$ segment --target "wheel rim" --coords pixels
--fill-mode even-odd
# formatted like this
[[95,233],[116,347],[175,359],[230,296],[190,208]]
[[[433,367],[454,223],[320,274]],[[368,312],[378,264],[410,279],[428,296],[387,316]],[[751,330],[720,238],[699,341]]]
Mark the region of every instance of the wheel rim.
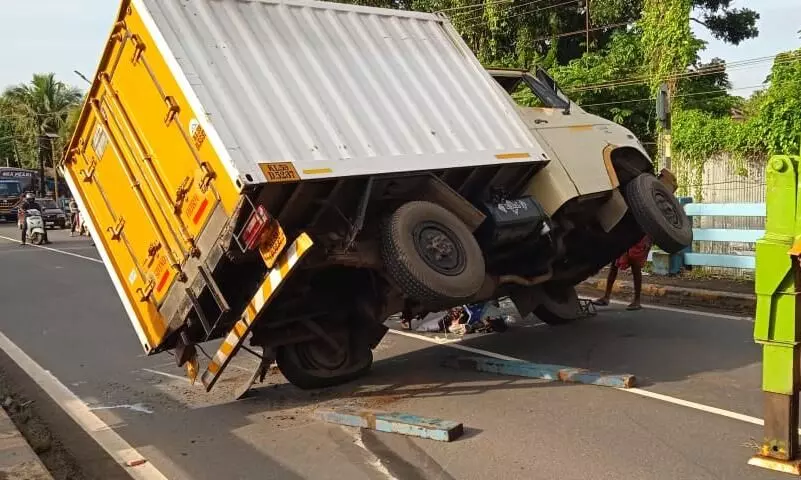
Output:
[[423,222],[416,227],[413,232],[415,249],[426,265],[439,273],[449,276],[455,276],[460,274],[464,271],[466,266],[464,249],[454,233],[446,227],[436,222]]
[[675,207],[674,202],[663,193],[659,191],[654,191],[654,199],[659,210],[672,226],[678,229],[682,227],[682,219],[680,214]]
[[343,348],[337,351],[329,344],[321,340],[307,342],[297,345],[296,350],[301,360],[306,367],[321,370],[336,370],[342,368],[347,363],[348,357],[347,348]]

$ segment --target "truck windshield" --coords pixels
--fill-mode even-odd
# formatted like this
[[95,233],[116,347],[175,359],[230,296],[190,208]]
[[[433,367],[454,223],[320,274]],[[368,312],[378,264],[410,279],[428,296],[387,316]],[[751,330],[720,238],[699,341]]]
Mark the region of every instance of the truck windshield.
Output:
[[553,108],[564,109],[568,107],[568,102],[552,90],[532,76],[526,74],[516,86],[515,91],[510,92],[515,101],[521,106],[543,108]]
[[13,197],[21,195],[21,188],[19,182],[4,181],[0,181],[0,197]]
[[512,97],[517,104],[524,107],[566,109],[569,105],[569,101],[561,96],[552,89],[530,74],[519,75],[510,75],[502,72],[500,73],[493,73],[493,77]]

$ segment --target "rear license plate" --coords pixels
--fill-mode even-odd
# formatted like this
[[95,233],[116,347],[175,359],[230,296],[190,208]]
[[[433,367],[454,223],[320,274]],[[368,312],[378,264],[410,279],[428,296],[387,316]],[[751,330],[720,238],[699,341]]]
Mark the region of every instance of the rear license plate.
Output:
[[268,268],[273,268],[274,265],[278,257],[287,245],[287,239],[285,234],[279,223],[274,221],[271,227],[268,227],[272,230],[267,234],[267,240],[263,242],[260,248],[260,253],[264,261]]

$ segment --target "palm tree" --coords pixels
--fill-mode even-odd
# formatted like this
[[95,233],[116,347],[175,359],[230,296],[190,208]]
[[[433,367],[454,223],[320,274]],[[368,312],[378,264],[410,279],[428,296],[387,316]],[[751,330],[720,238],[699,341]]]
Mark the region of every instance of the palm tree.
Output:
[[81,91],[56,79],[53,73],[46,74],[34,74],[32,81],[26,84],[21,84],[5,90],[4,97],[10,104],[15,113],[15,119],[19,125],[23,125],[25,130],[37,142],[39,154],[40,186],[44,193],[44,169],[47,158],[53,156],[51,140],[57,138],[64,133],[64,126],[73,110],[79,107],[83,96]]

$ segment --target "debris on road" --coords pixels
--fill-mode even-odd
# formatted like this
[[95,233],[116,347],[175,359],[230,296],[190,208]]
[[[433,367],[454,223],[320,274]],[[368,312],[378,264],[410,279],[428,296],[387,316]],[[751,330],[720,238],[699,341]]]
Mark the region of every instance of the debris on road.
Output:
[[[459,306],[426,319],[414,328],[417,332],[436,333],[450,333],[463,336],[467,334],[478,333],[505,332],[514,321],[513,317],[502,311],[497,301],[479,303]],[[404,328],[411,329],[411,319],[400,319]]]
[[551,380],[557,380],[569,383],[578,383],[619,388],[633,388],[636,384],[636,377],[630,374],[610,375],[566,366],[545,364],[539,364],[520,361],[501,360],[492,358],[472,356],[468,357],[456,357],[448,359],[442,363],[445,367],[482,372]]
[[333,409],[316,409],[314,416],[318,419],[329,423],[369,429],[383,432],[399,434],[447,442],[455,440],[462,435],[464,431],[462,423],[446,420],[422,417],[407,413],[391,412],[383,412],[371,410],[363,410],[348,408],[337,408]]
[[126,462],[127,467],[133,467],[140,466],[146,463],[148,461],[145,459],[143,459],[139,458],[141,459],[131,460]]

